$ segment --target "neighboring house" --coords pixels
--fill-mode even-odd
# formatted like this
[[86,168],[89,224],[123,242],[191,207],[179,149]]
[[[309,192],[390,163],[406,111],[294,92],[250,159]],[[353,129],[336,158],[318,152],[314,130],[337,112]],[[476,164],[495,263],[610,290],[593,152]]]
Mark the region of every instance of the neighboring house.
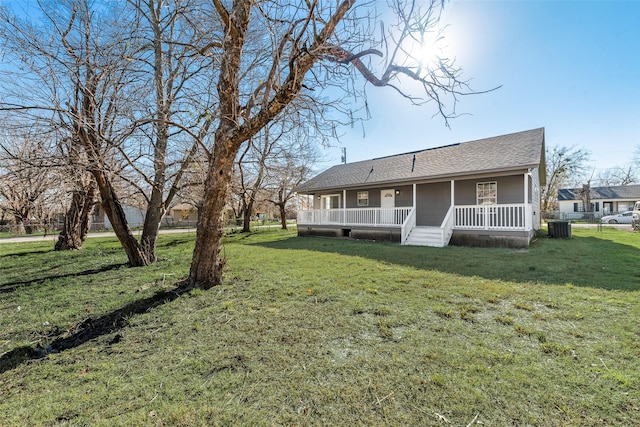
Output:
[[[183,202],[175,205],[169,209],[168,214],[163,218],[162,226],[175,227],[196,227],[198,222],[198,208],[190,203]],[[225,224],[235,224],[235,216],[232,208],[226,204],[222,217]]]
[[[129,205],[122,205],[129,228],[134,228],[143,227],[145,218],[146,210],[141,208]],[[103,213],[103,228],[107,229],[111,229],[113,228],[107,215]]]
[[193,226],[197,225],[198,215],[197,208],[190,204],[186,203],[180,203],[170,208],[168,214],[163,221],[163,225],[174,226]]
[[546,183],[544,127],[511,134],[402,154],[334,166],[299,186],[296,190],[299,194],[313,196],[313,208],[298,211],[298,234],[397,241],[406,244],[443,247],[450,243],[486,246],[527,246],[540,226],[540,187]]
[[[144,220],[146,212],[144,209],[129,205],[122,205],[128,225],[132,228],[141,227],[144,225]],[[96,203],[92,214],[91,223],[91,230],[113,229],[112,225],[109,220],[100,203]]]
[[590,187],[591,209],[586,209],[580,195],[581,188],[574,188],[560,189],[558,192],[558,202],[560,217],[562,219],[580,219],[584,217],[586,212],[592,212],[595,217],[600,217],[614,213],[632,210],[635,202],[640,200],[640,185],[628,185],[624,186],[598,187]]
[[[170,208],[167,215],[164,216],[161,226],[189,226],[194,227],[197,223],[197,209],[191,205],[186,203],[181,203]],[[126,205],[122,205],[129,228],[143,227],[146,213],[146,209],[124,204]],[[99,203],[97,203],[92,216],[92,229],[112,229],[110,221]]]

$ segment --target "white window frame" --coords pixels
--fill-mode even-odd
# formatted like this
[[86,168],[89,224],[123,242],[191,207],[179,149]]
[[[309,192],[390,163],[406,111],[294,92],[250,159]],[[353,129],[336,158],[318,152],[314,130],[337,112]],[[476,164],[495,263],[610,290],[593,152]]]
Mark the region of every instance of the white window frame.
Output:
[[367,191],[358,191],[357,194],[357,206],[360,207],[365,207],[369,206],[369,192]]
[[[336,209],[340,209],[341,203],[341,195],[339,194],[329,194],[325,195],[321,195],[321,209],[324,210]],[[331,200],[333,199],[337,199],[337,206],[332,208],[331,204]]]
[[497,181],[488,181],[484,182],[476,182],[476,205],[492,205],[497,204]]

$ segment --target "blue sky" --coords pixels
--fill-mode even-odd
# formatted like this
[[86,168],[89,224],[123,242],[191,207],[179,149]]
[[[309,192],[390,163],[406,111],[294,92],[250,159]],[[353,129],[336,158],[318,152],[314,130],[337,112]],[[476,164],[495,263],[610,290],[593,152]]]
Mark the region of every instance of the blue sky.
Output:
[[[465,114],[450,121],[450,129],[436,116],[433,104],[415,107],[390,88],[366,88],[372,119],[353,129],[343,128],[336,146],[323,151],[327,161],[317,166],[322,169],[340,162],[341,147],[346,147],[348,162],[363,160],[541,127],[546,127],[546,146],[577,146],[591,152],[590,170],[595,174],[600,170],[629,164],[640,143],[640,0],[616,1],[574,0],[450,0],[445,7],[442,23],[447,25],[443,47],[444,55],[455,57],[457,64],[463,68],[463,79],[470,79],[472,87],[477,91],[503,86],[494,92],[462,97],[456,111]],[[20,11],[29,11],[34,5],[28,1],[0,0]]]
[[[599,170],[630,164],[635,149],[640,145],[640,1],[522,1],[454,0],[446,5],[443,20],[447,25],[444,54],[455,57],[475,90],[484,90],[503,85],[492,93],[463,97],[457,108],[458,113],[469,113],[450,121],[451,129],[446,128],[441,118],[433,116],[435,107],[430,104],[420,107],[412,106],[389,88],[367,88],[372,119],[364,124],[364,135],[361,127],[346,129],[338,142],[346,148],[349,162],[444,145],[541,127],[545,127],[547,146],[578,146],[591,152],[590,168],[596,175]],[[340,162],[340,147],[325,150],[328,160],[326,166]]]

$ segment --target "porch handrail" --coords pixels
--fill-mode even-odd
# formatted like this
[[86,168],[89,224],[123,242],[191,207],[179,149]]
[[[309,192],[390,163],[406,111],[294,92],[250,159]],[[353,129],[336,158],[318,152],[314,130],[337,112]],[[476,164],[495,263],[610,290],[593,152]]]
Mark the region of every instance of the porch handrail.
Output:
[[[443,238],[450,238],[451,229],[488,230],[530,230],[532,226],[531,216],[532,204],[514,204],[470,205],[458,205],[449,208],[441,225]],[[309,210],[302,210],[298,212],[298,225],[332,225],[348,227],[357,226],[389,227],[400,228],[403,241],[415,226],[416,218],[416,209],[412,207],[403,207],[386,209],[378,208],[321,209]]]
[[304,210],[298,211],[298,224],[305,225],[324,225],[357,226],[359,225],[389,227],[401,227],[406,220],[413,208],[411,207],[400,207],[396,208],[358,208],[336,209],[320,209]]
[[528,218],[532,208],[530,204],[519,203],[521,204],[498,204],[476,205],[459,205],[455,206],[455,218],[454,229],[460,229],[511,230],[528,230],[531,226],[531,222]]
[[442,223],[440,227],[441,237],[441,241],[443,242],[443,246],[448,246],[450,240],[453,233],[454,223],[454,212],[455,208],[452,204],[448,210]]
[[416,218],[415,211],[416,211],[415,207],[412,207],[409,213],[405,219],[401,227],[401,244],[404,244],[407,238],[415,226],[416,224]]

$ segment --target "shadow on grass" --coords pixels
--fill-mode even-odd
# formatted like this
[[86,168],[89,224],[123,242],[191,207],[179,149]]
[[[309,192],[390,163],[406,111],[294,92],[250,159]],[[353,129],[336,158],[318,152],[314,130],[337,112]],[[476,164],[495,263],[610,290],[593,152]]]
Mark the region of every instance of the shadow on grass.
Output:
[[20,257],[29,256],[37,254],[41,254],[53,252],[55,250],[52,248],[50,249],[36,250],[30,251],[18,252],[14,252],[1,255],[0,254],[0,258],[7,257]]
[[527,249],[450,247],[440,248],[402,246],[398,244],[316,237],[304,237],[294,236],[287,239],[276,241],[254,243],[254,245],[278,249],[289,249],[333,253],[348,256],[356,256],[388,263],[470,277],[475,276],[491,280],[513,281],[523,283],[562,285],[569,284],[581,287],[591,287],[609,290],[640,291],[640,264],[637,260],[640,253],[637,247],[592,237],[574,237],[570,239],[540,239]]
[[172,235],[171,240],[161,241],[157,243],[156,247],[158,248],[162,247],[169,248],[187,244],[194,244],[194,236],[180,236]]
[[[79,346],[91,340],[120,330],[128,324],[128,319],[135,315],[144,313],[153,308],[175,300],[181,295],[192,290],[182,285],[172,290],[159,292],[147,298],[134,301],[121,308],[97,318],[89,317],[74,326],[68,331],[53,336],[49,335],[46,343],[41,342],[36,347],[30,346],[24,346],[16,348],[0,356],[0,373],[11,370],[30,360],[42,358],[51,353],[59,353]],[[112,343],[118,342],[121,336],[117,335],[113,338]]]
[[120,268],[127,265],[126,263],[117,263],[103,266],[99,268],[87,270],[79,272],[60,275],[53,275],[30,280],[12,282],[3,284],[0,284],[0,294],[12,292],[20,288],[31,285],[36,285],[44,282],[48,280],[53,280],[74,277],[78,277],[92,275]]

